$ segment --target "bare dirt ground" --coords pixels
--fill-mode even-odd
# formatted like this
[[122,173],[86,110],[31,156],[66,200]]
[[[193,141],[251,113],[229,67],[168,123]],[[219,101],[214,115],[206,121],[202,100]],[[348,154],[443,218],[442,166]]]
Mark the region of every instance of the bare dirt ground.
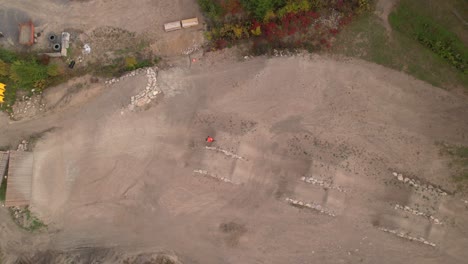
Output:
[[[36,32],[42,32],[42,36],[38,40],[38,44],[33,47],[37,49],[43,49],[50,45],[47,40],[47,34],[52,33],[58,34],[65,30],[72,32],[83,33],[82,40],[87,43],[91,43],[92,52],[103,54],[115,45],[134,48],[142,40],[148,41],[151,45],[152,50],[158,55],[180,55],[187,49],[203,42],[203,37],[200,30],[202,26],[190,29],[181,30],[169,33],[164,33],[163,24],[168,22],[195,17],[203,20],[198,8],[196,1],[188,0],[140,0],[136,1],[118,0],[94,0],[86,1],[52,0],[33,1],[27,0],[12,1],[6,0],[0,0],[0,20],[5,36],[3,43],[13,46],[17,39],[17,24],[31,19],[37,28]],[[107,42],[98,42],[93,40],[100,38],[99,32],[107,32],[110,28],[115,30],[113,38],[106,35]],[[111,39],[114,43],[108,43]]]
[[[164,96],[145,111],[123,111],[133,95],[146,88],[146,75],[133,76],[109,86],[94,83],[96,94],[71,106],[49,111],[33,120],[8,123],[2,119],[0,145],[18,141],[32,133],[56,127],[37,143],[35,150],[32,208],[49,226],[48,234],[29,235],[9,230],[7,216],[3,216],[1,247],[9,262],[21,255],[25,263],[40,263],[47,255],[49,263],[61,263],[77,254],[109,263],[124,263],[120,252],[172,252],[183,263],[460,263],[468,257],[465,249],[468,245],[468,208],[460,196],[454,196],[447,159],[440,156],[436,141],[468,145],[467,100],[403,74],[364,61],[311,56],[219,62],[211,55],[201,58],[189,68],[172,68],[158,72],[157,83]],[[45,100],[58,101],[65,96],[56,91]],[[204,140],[208,134],[217,140],[208,147]],[[405,177],[421,180],[416,188]],[[432,186],[440,186],[448,195],[443,195]],[[423,181],[431,183],[430,189],[421,186]]]

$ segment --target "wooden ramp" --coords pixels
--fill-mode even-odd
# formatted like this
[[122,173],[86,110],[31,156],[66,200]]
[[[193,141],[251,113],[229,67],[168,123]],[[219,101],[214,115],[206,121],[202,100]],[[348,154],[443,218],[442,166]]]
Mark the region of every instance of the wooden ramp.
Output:
[[20,206],[29,205],[31,196],[32,186],[33,164],[33,152],[17,151],[10,151],[7,185],[5,204],[5,206],[9,207],[14,206]]
[[[6,171],[9,157],[9,152],[0,152],[0,176],[2,179],[4,175],[5,176]],[[1,183],[1,178],[0,181]]]

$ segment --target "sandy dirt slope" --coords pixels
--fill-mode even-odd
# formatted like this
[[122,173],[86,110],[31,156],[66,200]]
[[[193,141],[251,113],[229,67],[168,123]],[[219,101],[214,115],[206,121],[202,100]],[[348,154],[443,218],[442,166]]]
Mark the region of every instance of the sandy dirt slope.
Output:
[[[33,208],[55,231],[44,244],[49,250],[68,250],[93,247],[116,247],[122,250],[173,251],[186,263],[460,263],[466,258],[468,211],[459,198],[414,188],[397,180],[393,172],[429,181],[450,191],[448,161],[439,156],[437,141],[468,145],[468,104],[466,100],[397,72],[357,60],[339,60],[315,56],[274,59],[257,58],[245,62],[209,64],[202,61],[188,69],[173,68],[158,73],[158,83],[165,97],[147,111],[121,113],[121,108],[130,102],[129,97],[145,87],[146,80],[142,76],[131,78],[107,88],[104,93],[82,106],[47,121],[57,128],[36,145],[33,187]],[[428,218],[394,209],[396,204],[411,207],[435,216],[445,224],[436,225]],[[407,236],[424,238],[436,247],[384,233],[379,228],[402,231]],[[37,120],[1,127],[4,133],[39,124]],[[303,181],[302,176],[329,182],[328,188]],[[207,149],[204,139],[209,134],[218,140]],[[7,247],[7,252],[20,254],[29,249]],[[287,198],[303,201],[305,205],[292,206]]]

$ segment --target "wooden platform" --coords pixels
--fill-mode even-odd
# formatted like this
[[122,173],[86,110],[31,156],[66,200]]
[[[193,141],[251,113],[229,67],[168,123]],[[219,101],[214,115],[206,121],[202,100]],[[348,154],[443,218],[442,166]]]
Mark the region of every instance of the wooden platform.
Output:
[[33,164],[33,152],[17,151],[10,151],[6,194],[5,205],[9,207],[14,206],[20,206],[29,205],[31,196],[32,186]]

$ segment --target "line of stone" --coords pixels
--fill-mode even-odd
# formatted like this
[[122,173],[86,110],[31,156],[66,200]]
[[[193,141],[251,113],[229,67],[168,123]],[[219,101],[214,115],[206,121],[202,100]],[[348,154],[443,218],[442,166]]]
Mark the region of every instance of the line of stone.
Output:
[[408,206],[404,206],[397,204],[396,204],[394,208],[396,210],[400,210],[405,211],[411,213],[415,215],[424,217],[428,219],[436,224],[443,224],[441,223],[443,222],[436,218],[431,215],[426,214],[420,211],[413,209]]
[[204,170],[197,169],[192,171],[195,173],[200,174],[223,182],[235,184],[230,180],[226,178],[218,176],[208,173],[208,171]]
[[141,68],[136,70],[135,70],[128,73],[118,78],[113,78],[105,81],[105,84],[109,84],[108,85],[116,83],[125,79],[129,77],[132,77],[143,73],[149,68]]
[[447,193],[439,188],[430,184],[425,184],[420,181],[416,179],[412,179],[408,177],[404,177],[401,173],[393,172],[393,176],[397,178],[397,180],[405,183],[415,188],[421,187],[423,190],[430,191],[434,192],[440,195],[445,196],[447,195]]
[[334,212],[325,208],[322,206],[313,202],[312,203],[308,203],[290,198],[286,198],[286,201],[292,205],[295,206],[306,208],[308,208],[333,217],[336,216]]
[[345,193],[346,191],[345,189],[339,186],[336,186],[331,183],[328,181],[318,179],[311,177],[301,177],[301,180],[307,183],[308,183],[320,186],[326,188],[331,189],[335,189],[341,192]]
[[421,237],[416,237],[410,236],[401,231],[384,228],[380,227],[382,228],[378,228],[382,231],[393,234],[397,236],[408,240],[413,241],[419,242],[424,244],[427,245],[434,247],[436,246],[436,244],[428,241]]
[[147,84],[144,90],[143,90],[139,93],[136,95],[131,97],[131,104],[129,105],[129,109],[133,111],[135,107],[140,107],[144,105],[148,104],[154,99],[162,92],[157,89],[157,87],[156,72],[151,68],[147,68],[146,73],[148,80]]
[[228,156],[232,158],[243,160],[247,160],[246,159],[240,156],[226,150],[220,149],[222,148],[212,147],[207,146],[205,147],[207,150],[211,150],[221,152],[227,156]]

